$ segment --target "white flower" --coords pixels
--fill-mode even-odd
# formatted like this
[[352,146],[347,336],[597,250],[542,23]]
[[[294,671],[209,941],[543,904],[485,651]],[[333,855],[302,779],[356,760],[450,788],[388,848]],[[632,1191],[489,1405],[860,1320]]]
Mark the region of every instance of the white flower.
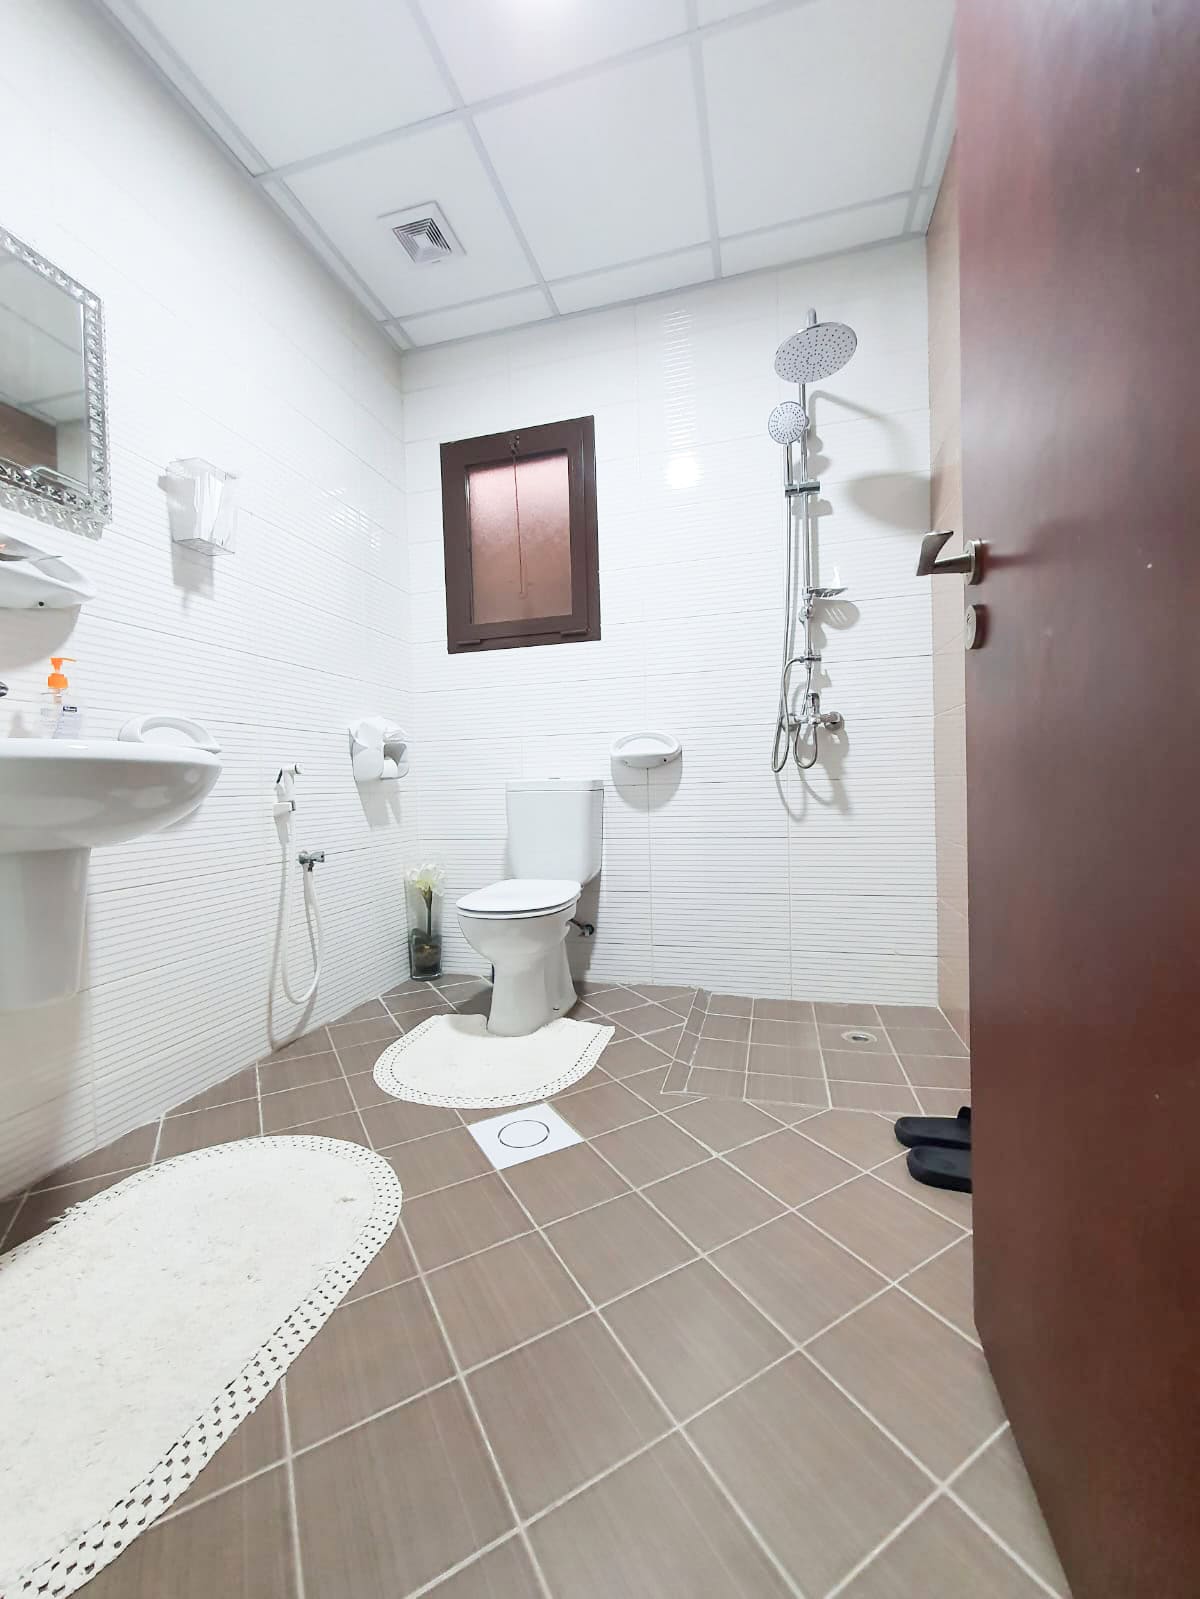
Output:
[[438,862],[428,862],[423,864],[411,867],[405,872],[405,880],[412,886],[428,901],[433,895],[442,891],[446,881],[445,869]]

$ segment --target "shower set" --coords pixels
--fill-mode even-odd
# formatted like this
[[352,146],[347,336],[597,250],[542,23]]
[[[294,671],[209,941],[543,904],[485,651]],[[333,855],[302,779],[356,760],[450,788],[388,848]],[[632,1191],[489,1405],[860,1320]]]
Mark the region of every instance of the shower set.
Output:
[[[848,362],[857,348],[857,334],[841,322],[818,322],[816,311],[809,309],[806,326],[783,341],[775,352],[774,369],[779,378],[798,384],[799,400],[784,400],[772,410],[767,424],[771,439],[785,447],[785,525],[786,533],[785,624],[778,713],[772,752],[772,770],[779,775],[787,765],[789,748],[798,770],[808,771],[818,759],[820,730],[836,731],[844,725],[840,712],[822,711],[814,677],[821,658],[812,637],[815,606],[841,595],[845,588],[814,585],[816,522],[812,507],[821,483],[809,475],[809,444],[808,385],[828,379]],[[804,667],[804,690],[796,710],[791,709],[791,671]],[[794,592],[796,544],[799,548],[799,593]],[[801,628],[800,649],[796,648],[797,620]],[[798,462],[792,451],[799,444]]]

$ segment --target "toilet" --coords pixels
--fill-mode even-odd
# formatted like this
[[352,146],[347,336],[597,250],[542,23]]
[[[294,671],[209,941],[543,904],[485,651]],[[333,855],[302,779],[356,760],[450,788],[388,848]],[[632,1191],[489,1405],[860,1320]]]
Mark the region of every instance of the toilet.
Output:
[[457,901],[458,923],[469,945],[495,969],[488,1031],[501,1036],[525,1036],[571,1008],[577,997],[568,966],[565,939],[584,884],[601,870],[603,831],[603,782],[599,779],[540,778],[510,781],[506,786],[508,858],[514,876],[468,894]]

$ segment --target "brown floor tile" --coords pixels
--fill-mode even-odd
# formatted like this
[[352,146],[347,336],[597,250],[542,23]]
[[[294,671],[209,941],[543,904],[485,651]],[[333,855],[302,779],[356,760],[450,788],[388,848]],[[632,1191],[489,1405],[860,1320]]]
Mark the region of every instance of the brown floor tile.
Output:
[[256,1098],[258,1091],[257,1067],[251,1066],[233,1074],[214,1086],[173,1107],[171,1114],[176,1114],[212,1108],[239,1100]]
[[389,1006],[394,998],[414,994],[429,995],[440,991],[440,986],[444,983],[456,982],[465,980],[462,974],[457,974],[453,978],[441,977],[431,980],[408,979],[384,991],[380,997],[385,1004]]
[[156,1160],[160,1162],[176,1155],[259,1135],[259,1109],[257,1101],[239,1101],[222,1107],[170,1117],[163,1121]]
[[386,1007],[390,1013],[406,1030],[417,1023],[408,1020],[417,1013],[449,1012],[452,1008],[449,1001],[436,989],[427,984],[417,988],[389,992],[382,996]]
[[395,1037],[391,1037],[353,1045],[343,1044],[337,1049],[343,1071],[349,1076],[372,1071],[379,1058],[395,1041]]
[[527,1235],[431,1273],[427,1280],[460,1363],[467,1368],[550,1330],[589,1308],[541,1237]]
[[354,1109],[354,1103],[344,1077],[275,1093],[266,1093],[261,1097],[263,1133],[281,1133],[301,1127],[307,1123],[342,1115]]
[[360,1110],[396,1103],[394,1096],[378,1086],[371,1070],[364,1070],[347,1077],[346,1081],[355,1105]]
[[809,1344],[809,1354],[833,1378],[940,1478],[949,1475],[1003,1423],[1005,1417],[981,1351],[895,1288],[861,1308]]
[[668,1112],[672,1120],[711,1149],[719,1152],[729,1150],[775,1130],[780,1125],[775,1117],[742,1101],[728,1101],[724,1102],[704,1100]]
[[1044,1599],[1044,1593],[992,1540],[949,1500],[937,1499],[843,1590],[843,1599],[908,1599],[919,1592],[921,1599],[991,1599]]
[[[387,1157],[400,1179],[406,1199],[412,1199],[466,1179],[490,1173],[493,1169],[467,1128],[460,1127],[455,1130],[437,1133],[387,1148]],[[378,1112],[367,1111],[363,1113],[364,1122]]]
[[723,1247],[712,1255],[712,1263],[729,1277],[796,1342],[803,1342],[885,1287],[886,1280],[808,1224],[800,1216],[784,1215],[745,1237]]
[[552,1592],[565,1599],[699,1599],[784,1599],[790,1590],[682,1438],[668,1438],[535,1523],[529,1535]]
[[754,1002],[753,997],[718,993],[714,993],[709,996],[708,1013],[749,1018],[752,1014]]
[[652,1035],[677,1026],[680,1019],[674,1011],[664,1006],[645,1004],[631,1010],[619,1012],[615,1018],[621,1026],[638,1036]]
[[675,1026],[652,1032],[646,1035],[646,1041],[651,1043],[669,1057],[673,1057],[680,1047],[684,1034],[684,1026],[681,1022]]
[[687,1429],[727,1489],[806,1594],[822,1595],[870,1551],[929,1491],[928,1479],[800,1353],[718,1404]]
[[793,1129],[782,1130],[733,1152],[726,1157],[730,1163],[789,1206],[798,1206],[858,1174],[858,1168],[819,1146],[805,1140]]
[[889,1277],[900,1276],[955,1239],[960,1233],[953,1225],[869,1176],[863,1176],[831,1193],[817,1198],[803,1210],[806,1216],[848,1248]]
[[735,1100],[742,1100],[745,1092],[746,1076],[744,1070],[718,1069],[697,1065],[692,1068],[688,1081],[689,1092],[702,1096]]
[[830,1093],[834,1107],[884,1113],[894,1116],[918,1113],[919,1105],[915,1093],[902,1083],[885,1083],[830,1081]]
[[[513,1524],[502,1491],[459,1384],[450,1385],[298,1457],[294,1467],[297,1510],[306,1599],[394,1599],[426,1583],[504,1533]],[[271,1589],[263,1587],[253,1599],[268,1599]]]
[[693,1414],[753,1376],[787,1352],[788,1342],[745,1298],[705,1261],[698,1261],[607,1306],[604,1317],[677,1421]]
[[3,1247],[8,1227],[20,1207],[23,1195],[19,1192],[0,1201],[0,1247]]
[[355,1007],[328,1025],[332,1027],[382,1020],[390,1023],[390,1014],[380,999],[371,999]]
[[903,1056],[907,1054],[966,1057],[969,1051],[953,1030],[946,1024],[940,1029],[889,1028],[888,1032],[897,1053]]
[[675,1091],[676,1085],[687,1080],[689,1069],[677,1063],[672,1065],[641,1073],[635,1077],[624,1079],[624,1085],[644,1099],[655,1110],[672,1110],[697,1101],[698,1095]]
[[903,1084],[905,1079],[899,1062],[894,1055],[861,1051],[825,1049],[824,1054],[826,1073],[832,1081],[848,1081],[890,1084]]
[[879,1023],[878,1008],[872,1004],[856,1002],[845,1003],[837,1002],[817,1002],[814,1007],[817,1023],[835,1024],[840,1027],[855,1026],[859,1025],[873,1027]]
[[562,1328],[474,1373],[467,1380],[481,1420],[520,1515],[531,1516],[670,1429],[670,1421],[597,1315]]
[[291,1133],[276,1135],[285,1136],[324,1137],[357,1143],[365,1147],[371,1147],[357,1111],[346,1114],[307,1124]]
[[1068,1585],[1011,1431],[1006,1431],[955,1481],[954,1492],[1060,1595],[1068,1595]]
[[652,1115],[650,1107],[637,1095],[616,1082],[608,1082],[570,1094],[554,1096],[550,1102],[583,1137],[590,1138]]
[[158,1133],[157,1121],[134,1130],[100,1149],[58,1168],[36,1185],[38,1189],[54,1187],[142,1167],[148,1164],[152,1158]]
[[[391,1234],[346,1296],[347,1303],[379,1290],[412,1279],[417,1274],[417,1266],[401,1223],[397,1223]],[[412,1206],[405,1202],[404,1217],[409,1217]]]
[[668,1178],[645,1191],[646,1197],[701,1251],[712,1249],[778,1214],[783,1206],[721,1161],[713,1160]]
[[513,1537],[456,1574],[428,1591],[428,1599],[543,1599],[543,1594],[520,1538]]
[[612,984],[604,991],[602,1000],[597,993],[585,990],[590,1001],[607,1015],[614,1016],[643,1006],[646,1002],[643,996],[632,988],[621,984]]
[[892,1053],[885,1030],[879,1024],[868,1024],[862,1025],[821,1022],[818,1027],[822,1049],[834,1051],[852,1051],[862,1053]]
[[921,1088],[917,1093],[924,1114],[936,1116],[956,1116],[959,1108],[970,1098],[955,1090],[929,1088]]
[[686,1016],[695,997],[696,990],[690,987],[673,985],[635,984],[634,990],[648,1001],[666,1006],[681,1015]]
[[750,1039],[752,1044],[816,1051],[818,1040],[817,1028],[814,1022],[806,1020],[760,1018],[756,1012],[751,1029]]
[[602,1304],[672,1270],[695,1256],[692,1248],[638,1195],[630,1193],[548,1227],[546,1235],[593,1303]]
[[580,999],[566,1012],[567,1018],[586,1022],[593,1025],[606,1025],[609,1020],[605,1013],[586,1000]]
[[281,1387],[276,1386],[250,1415],[240,1423],[171,1509],[177,1511],[283,1459],[286,1451]]
[[831,1110],[804,1122],[801,1129],[803,1134],[863,1168],[868,1168],[895,1156],[900,1149],[890,1122],[879,1116],[840,1110]]
[[383,1106],[364,1109],[363,1123],[367,1133],[376,1148],[390,1148],[396,1144],[436,1133],[460,1129],[461,1123],[454,1109],[394,1100],[390,1098]]
[[509,1186],[539,1225],[544,1225],[626,1192],[628,1184],[584,1143],[508,1168],[505,1174]]
[[762,1073],[772,1076],[794,1076],[817,1079],[822,1077],[822,1057],[814,1042],[811,1047],[768,1042],[751,1042],[746,1067],[752,1073]]
[[595,1139],[593,1148],[614,1166],[633,1187],[641,1187],[709,1158],[708,1150],[691,1138],[669,1119],[659,1116],[624,1127]]
[[326,1028],[321,1026],[276,1049],[260,1059],[260,1063],[268,1062],[273,1064],[288,1059],[329,1051],[331,1047]]
[[784,1076],[752,1071],[746,1076],[745,1097],[750,1102],[762,1102],[769,1109],[774,1106],[802,1106],[815,1109],[825,1109],[828,1105],[828,1092],[824,1078],[799,1075]]
[[475,1178],[439,1192],[416,1198],[405,1204],[403,1214],[411,1244],[423,1269],[428,1271],[531,1230],[529,1220],[499,1176],[493,1173]]
[[755,1022],[766,1021],[799,1022],[805,1023],[812,1031],[815,1037],[815,1016],[813,1004],[808,1001],[785,999],[769,999],[757,998],[753,1005],[753,1017]]
[[965,1100],[970,1098],[970,1065],[967,1057],[920,1055],[904,1052],[900,1057],[909,1080],[918,1090],[923,1087],[953,1090]]
[[293,1447],[300,1450],[453,1376],[453,1365],[421,1283],[412,1281],[342,1305],[290,1367],[287,1374],[287,1401]]
[[887,1028],[898,1027],[943,1029],[947,1024],[946,1019],[936,1006],[912,1006],[884,1004],[876,1007],[879,1019]]
[[904,1278],[904,1288],[925,1305],[947,1319],[970,1337],[978,1339],[973,1313],[973,1242],[969,1236]]
[[260,1090],[264,1094],[296,1088],[342,1078],[342,1069],[337,1056],[330,1048],[317,1053],[295,1057],[271,1057],[259,1063],[258,1070]]
[[298,1590],[294,1568],[286,1470],[280,1468],[147,1529],[115,1562],[86,1583],[88,1599],[212,1599],[217,1594],[223,1599],[293,1599]]
[[602,1057],[605,1070],[613,1078],[618,1080],[664,1064],[669,1057],[650,1040],[636,1038],[608,1045]]
[[874,1174],[877,1178],[962,1226],[970,1229],[973,1219],[971,1194],[937,1188],[917,1183],[908,1173],[906,1152],[874,1170]]
[[[585,1076],[561,1091],[561,1096],[567,1096],[594,1088],[613,1081],[602,1065],[596,1064],[591,1067]],[[474,1119],[480,1119],[474,1112],[463,1111],[464,1118],[470,1116]],[[489,1109],[483,1114],[496,1115],[495,1107]]]
[[747,1045],[750,1036],[751,1022],[748,1015],[741,1017],[710,1013],[705,1016],[701,1025],[701,1039]]
[[12,1222],[5,1243],[5,1249],[12,1249],[41,1232],[60,1218],[67,1209],[88,1199],[121,1181],[125,1173],[93,1178],[27,1195],[24,1203]]
[[401,1028],[389,1015],[381,1019],[330,1026],[328,1030],[333,1047],[340,1055],[345,1051],[366,1044],[382,1042],[385,1046],[400,1036]]

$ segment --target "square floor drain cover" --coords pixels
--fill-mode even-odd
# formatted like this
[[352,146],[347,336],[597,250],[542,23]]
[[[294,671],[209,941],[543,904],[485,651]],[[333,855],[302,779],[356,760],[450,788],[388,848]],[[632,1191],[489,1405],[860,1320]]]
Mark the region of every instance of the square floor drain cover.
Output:
[[583,1142],[582,1137],[548,1103],[513,1110],[470,1124],[468,1130],[496,1169],[502,1169]]

